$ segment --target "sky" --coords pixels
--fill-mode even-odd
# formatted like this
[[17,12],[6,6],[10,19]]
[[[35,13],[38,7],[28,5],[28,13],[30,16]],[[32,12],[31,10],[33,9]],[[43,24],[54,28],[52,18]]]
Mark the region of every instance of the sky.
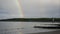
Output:
[[16,0],[0,0],[0,19],[13,18],[45,18],[43,17],[48,18],[55,17],[56,18],[60,18],[60,0],[18,0],[20,1]]

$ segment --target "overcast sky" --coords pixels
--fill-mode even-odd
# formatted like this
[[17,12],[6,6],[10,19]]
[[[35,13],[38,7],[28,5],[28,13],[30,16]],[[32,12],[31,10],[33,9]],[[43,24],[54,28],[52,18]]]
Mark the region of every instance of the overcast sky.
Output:
[[[22,6],[20,8],[22,7],[22,10],[24,12],[24,18],[43,18],[44,17],[50,18],[50,17],[57,17],[57,18],[60,17],[60,14],[59,13],[60,13],[60,3],[59,3],[60,0],[21,0],[21,1],[19,1],[20,4]],[[0,0],[0,19],[5,19],[5,18],[21,18],[21,9],[20,10],[17,2],[17,0]],[[21,2],[21,3],[20,3]]]

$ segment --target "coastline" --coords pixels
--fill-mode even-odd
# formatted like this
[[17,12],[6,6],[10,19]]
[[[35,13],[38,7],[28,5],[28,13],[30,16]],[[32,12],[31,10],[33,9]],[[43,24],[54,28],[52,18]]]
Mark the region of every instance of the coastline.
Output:
[[[9,19],[0,19],[0,21],[17,21],[20,22],[18,21],[23,22],[53,22],[53,18],[11,18]],[[60,18],[54,18],[54,22],[60,22]]]
[[60,30],[56,31],[48,32],[43,32],[41,33],[42,32],[36,33],[27,33],[30,34],[60,34]]

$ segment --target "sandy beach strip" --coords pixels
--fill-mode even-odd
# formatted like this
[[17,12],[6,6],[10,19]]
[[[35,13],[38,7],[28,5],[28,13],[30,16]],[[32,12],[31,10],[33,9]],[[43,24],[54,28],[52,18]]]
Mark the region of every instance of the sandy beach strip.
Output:
[[40,33],[42,32],[36,33],[27,33],[30,34],[60,34],[60,29],[59,31],[47,32],[46,32]]

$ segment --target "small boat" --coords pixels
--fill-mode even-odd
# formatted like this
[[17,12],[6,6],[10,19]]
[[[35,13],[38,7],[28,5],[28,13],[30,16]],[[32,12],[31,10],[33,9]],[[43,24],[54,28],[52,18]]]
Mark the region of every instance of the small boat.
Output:
[[58,23],[54,23],[54,19],[53,17],[52,22],[51,24],[46,24],[48,23],[45,24],[35,25],[34,28],[43,28],[54,29],[55,28],[56,29],[60,28],[60,24]]

